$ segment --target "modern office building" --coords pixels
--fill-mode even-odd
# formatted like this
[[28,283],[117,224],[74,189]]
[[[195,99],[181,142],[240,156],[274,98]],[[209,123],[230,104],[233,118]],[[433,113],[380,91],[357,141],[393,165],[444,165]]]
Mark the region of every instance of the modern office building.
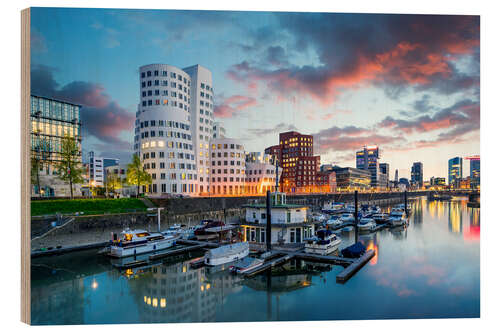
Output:
[[221,122],[214,122],[213,129],[213,138],[217,139],[226,137],[226,131]]
[[414,162],[411,169],[411,184],[419,188],[423,186],[423,166],[422,162]]
[[446,186],[446,178],[444,177],[431,177],[430,180],[430,185],[433,186],[442,187]]
[[471,188],[478,188],[480,185],[480,157],[481,156],[477,155],[475,156],[467,157],[467,158],[470,162],[470,184]]
[[316,183],[316,174],[319,170],[320,160],[320,156],[314,156],[313,149],[313,135],[304,135],[294,131],[280,133],[279,138],[280,142],[278,146],[271,146],[266,149],[265,153],[275,156],[278,160],[283,170],[280,180],[280,187],[283,192],[288,192],[303,193],[316,191],[315,187]]
[[[31,157],[39,161],[41,167],[39,172],[40,182],[40,189],[36,184],[32,184],[32,195],[53,196],[70,196],[69,186],[57,178],[57,166],[61,159],[61,143],[66,134],[76,141],[78,148],[78,159],[81,163],[82,156],[81,151],[81,143],[82,139],[80,114],[81,106],[76,104],[55,99],[31,95],[31,109],[30,113],[31,125],[30,137],[31,143]],[[78,192],[79,184],[75,184],[76,192]]]
[[88,170],[89,174],[88,175],[89,185],[92,187],[102,187],[105,185],[106,175],[106,168],[111,166],[115,166],[119,164],[119,159],[112,158],[108,158],[97,156],[95,154],[92,150],[89,154],[89,166]]
[[129,185],[126,183],[127,173],[127,164],[117,164],[115,165],[108,166],[104,168],[106,177],[105,178],[105,182],[106,180],[105,186],[109,186],[109,179],[110,175],[116,176],[120,180],[121,184],[120,188],[116,191],[120,197],[127,197],[136,196],[137,188],[133,185]]
[[371,187],[375,188],[379,188],[385,186],[381,181],[379,165],[380,151],[377,146],[366,146],[360,151],[356,151],[356,168],[369,171],[371,175]]
[[[246,154],[246,172],[245,193],[249,195],[265,195],[269,189],[273,193],[276,189],[276,167],[273,156],[271,155],[259,152],[251,152]],[[278,167],[278,174],[277,172],[278,182],[282,171],[282,167]]]
[[388,163],[381,163],[379,164],[380,180],[380,187],[384,188],[388,188],[389,186],[389,176],[390,168]]
[[451,158],[448,162],[448,184],[453,187],[458,187],[458,181],[463,177],[462,158],[460,157],[453,157],[455,158]]
[[396,168],[395,173],[395,178],[394,180],[396,184],[399,182],[398,168],[397,170]]
[[210,193],[214,195],[239,195],[244,194],[244,190],[246,178],[245,169],[245,153],[244,148],[241,142],[235,139],[227,138],[221,138],[219,139],[212,139],[210,142],[211,150],[210,148],[211,159],[210,157],[211,169],[210,180],[209,184],[211,187]]
[[361,190],[365,190],[370,189],[371,179],[371,175],[370,171],[356,168],[334,166],[333,169],[336,175],[336,188],[340,190],[346,191]]
[[213,136],[213,105],[214,97],[211,72],[202,66],[197,65],[182,69],[166,64],[152,64],[140,67],[139,72],[139,81],[140,101],[136,115],[134,146],[135,152],[140,156],[146,171],[151,174],[153,180],[151,186],[144,186],[142,190],[148,192],[153,196],[168,194],[198,195],[209,191],[210,166],[209,143]]

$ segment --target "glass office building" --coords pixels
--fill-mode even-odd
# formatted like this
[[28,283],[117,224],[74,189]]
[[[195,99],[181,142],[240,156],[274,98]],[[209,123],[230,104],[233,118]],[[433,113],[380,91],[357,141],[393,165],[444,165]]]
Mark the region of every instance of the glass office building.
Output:
[[463,174],[462,162],[462,158],[460,157],[457,157],[450,159],[448,163],[448,184],[451,186],[457,186],[457,182],[462,178]]

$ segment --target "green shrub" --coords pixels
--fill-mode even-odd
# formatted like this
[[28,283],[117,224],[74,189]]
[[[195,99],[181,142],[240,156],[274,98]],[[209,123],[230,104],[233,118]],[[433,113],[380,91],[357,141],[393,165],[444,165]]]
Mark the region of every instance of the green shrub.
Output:
[[62,200],[49,200],[31,201],[31,216],[48,215],[52,215],[58,213],[65,214],[69,214],[82,212],[86,215],[109,213],[121,213],[135,211],[145,211],[147,207],[145,205],[140,199],[134,198],[122,198],[118,199],[84,199]]

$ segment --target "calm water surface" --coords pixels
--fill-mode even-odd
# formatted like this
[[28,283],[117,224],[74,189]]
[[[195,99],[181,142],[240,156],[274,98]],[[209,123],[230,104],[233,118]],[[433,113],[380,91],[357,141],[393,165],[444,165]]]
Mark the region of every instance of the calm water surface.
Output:
[[[98,256],[92,251],[32,260],[32,324],[148,323],[153,322],[204,322],[290,320],[315,320],[480,317],[480,264],[479,260],[480,210],[467,208],[465,199],[455,199],[450,202],[427,201],[423,198],[411,202],[413,209],[410,225],[406,228],[387,230],[360,236],[360,240],[369,248],[376,250],[376,256],[344,285],[336,283],[336,275],[341,271],[341,267],[296,260],[251,279],[244,279],[221,272],[212,272],[206,268],[190,269],[188,257],[174,258],[169,262],[160,263],[128,274],[113,268],[108,258]],[[343,240],[341,248],[354,243],[354,232],[340,234]]]

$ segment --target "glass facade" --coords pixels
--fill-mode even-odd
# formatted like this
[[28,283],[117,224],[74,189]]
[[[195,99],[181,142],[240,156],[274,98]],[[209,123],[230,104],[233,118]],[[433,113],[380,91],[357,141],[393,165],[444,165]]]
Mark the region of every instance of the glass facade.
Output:
[[31,111],[30,115],[31,121],[31,148],[32,154],[37,154],[42,162],[56,162],[60,160],[61,144],[62,138],[66,135],[76,138],[80,149],[80,157],[81,155],[81,131],[80,110],[81,106],[61,101],[32,95],[31,98]]
[[453,185],[452,186],[456,185],[457,181],[461,179],[462,177],[462,158],[458,157],[457,157],[450,159],[448,163],[448,179],[449,185]]

